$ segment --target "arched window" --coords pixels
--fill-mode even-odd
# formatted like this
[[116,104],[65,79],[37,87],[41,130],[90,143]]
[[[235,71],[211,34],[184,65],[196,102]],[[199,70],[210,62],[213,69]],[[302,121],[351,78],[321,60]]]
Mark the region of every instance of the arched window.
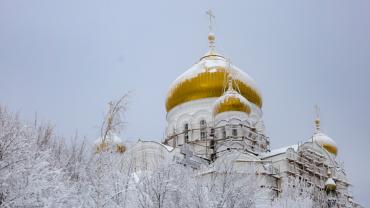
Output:
[[232,135],[233,137],[237,137],[238,135],[237,127],[238,126],[234,125],[232,127]]
[[176,147],[177,143],[177,137],[175,128],[173,128],[173,143],[172,144],[174,148]]
[[205,120],[201,120],[200,123],[200,138],[201,140],[205,140],[207,137],[207,125]]
[[226,129],[224,125],[221,129],[222,137],[224,139],[226,139]]
[[172,141],[173,143],[172,144],[173,148],[175,148],[177,144],[177,138],[176,137],[172,139],[174,140]]
[[189,132],[189,125],[190,124],[186,123],[184,125],[184,142],[187,143],[189,139],[188,130]]

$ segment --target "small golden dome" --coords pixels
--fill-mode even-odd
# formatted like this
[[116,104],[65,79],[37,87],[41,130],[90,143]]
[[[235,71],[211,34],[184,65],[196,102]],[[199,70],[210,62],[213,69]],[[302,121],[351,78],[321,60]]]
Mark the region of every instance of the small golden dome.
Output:
[[210,42],[214,42],[216,38],[215,34],[211,33],[209,33],[208,38],[208,39]]
[[333,139],[332,139],[326,135],[320,132],[318,132],[313,135],[313,141],[317,143],[325,149],[330,153],[337,155],[338,151],[337,145],[336,144]]
[[224,57],[211,50],[202,57],[198,63],[197,63],[179,77],[172,83],[166,99],[166,111],[168,112],[175,107],[179,105],[190,101],[207,98],[216,98],[222,96],[224,91],[225,79],[227,77],[231,74],[234,78],[233,86],[239,90],[241,96],[245,97],[249,101],[259,107],[262,107],[262,98],[257,88],[253,79],[247,74],[238,68],[228,63]]
[[221,97],[218,101],[214,108],[213,114],[216,115],[224,112],[233,111],[246,112],[244,113],[250,114],[251,110],[251,109],[245,101],[249,102],[247,100],[235,91],[231,92],[233,93],[228,93]]
[[113,134],[112,136],[107,136],[107,137],[104,141],[102,140],[104,139],[100,138],[95,141],[95,152],[98,153],[104,152],[107,151],[113,151],[119,153],[123,153],[126,151],[126,147],[125,146],[121,140],[117,135]]
[[328,191],[332,191],[336,190],[336,184],[332,178],[328,178],[326,182],[325,183],[325,189]]
[[97,153],[103,152],[108,150],[108,143],[106,142],[99,142],[101,143],[97,143],[95,146],[96,150],[94,151]]
[[336,184],[332,177],[331,178],[331,173],[332,172],[328,171],[328,178],[325,183],[324,186],[325,184],[325,190],[328,191],[332,191],[336,190]]
[[215,116],[218,114],[225,112],[232,111],[236,111],[243,112],[249,114],[250,114],[251,110],[248,100],[246,99],[233,89],[232,85],[232,81],[230,77],[229,82],[228,90],[224,93],[224,95],[219,98],[216,102],[213,111],[213,115]]
[[321,132],[321,124],[319,112],[319,108],[316,104],[315,109],[316,107],[316,113],[315,126],[316,130],[315,133],[312,138],[312,141],[317,143],[325,149],[330,153],[334,155],[337,155],[338,151],[337,145],[336,144],[333,139],[332,139],[328,136],[322,133]]
[[122,144],[116,144],[116,152],[120,153],[124,153],[126,151],[126,147]]

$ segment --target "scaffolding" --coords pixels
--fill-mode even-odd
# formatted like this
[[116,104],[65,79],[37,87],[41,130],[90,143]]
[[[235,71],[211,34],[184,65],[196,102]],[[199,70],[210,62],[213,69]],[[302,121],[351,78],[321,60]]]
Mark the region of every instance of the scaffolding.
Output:
[[[194,155],[198,156],[203,158],[214,159],[214,156],[217,152],[217,148],[223,144],[230,142],[236,142],[242,146],[244,150],[257,155],[262,152],[266,152],[270,150],[270,144],[269,139],[265,135],[258,132],[257,133],[255,129],[243,124],[227,124],[215,127],[203,126],[199,128],[195,128],[185,129],[180,130],[174,129],[172,134],[163,140],[163,143],[170,146],[177,147],[181,146],[186,143],[193,146]],[[226,132],[219,133],[224,130]]]

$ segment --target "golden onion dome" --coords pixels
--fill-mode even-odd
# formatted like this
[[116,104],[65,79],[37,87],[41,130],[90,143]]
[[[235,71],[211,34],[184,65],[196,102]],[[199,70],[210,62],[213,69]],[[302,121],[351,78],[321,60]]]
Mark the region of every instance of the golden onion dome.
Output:
[[235,66],[230,64],[223,56],[215,52],[213,44],[214,44],[215,38],[214,34],[210,34],[208,37],[210,44],[210,51],[203,56],[199,61],[188,70],[181,75],[171,84],[166,100],[166,108],[167,112],[179,105],[190,101],[207,98],[216,98],[223,95],[226,78],[230,75],[232,75],[234,79],[233,85],[235,89],[239,89],[240,94],[252,103],[259,107],[262,107],[262,98],[255,84],[255,81],[247,74]]
[[250,114],[251,110],[250,105],[247,99],[242,96],[236,91],[233,89],[232,85],[232,81],[233,80],[229,79],[229,84],[228,89],[220,98],[216,100],[213,110],[213,115],[215,116],[218,114],[225,112],[234,111],[243,112],[249,114]]
[[317,143],[325,149],[330,153],[337,155],[338,151],[337,145],[336,144],[333,139],[321,132],[320,131],[320,119],[318,116],[315,121],[316,133],[313,135],[312,140],[312,141]]
[[328,178],[325,183],[325,189],[329,191],[334,191],[336,189],[336,185],[335,181],[331,178]]
[[337,186],[336,188],[336,184],[335,182],[331,176],[331,172],[329,170],[328,172],[328,179],[326,180],[324,186],[325,184],[325,190],[329,191],[333,191],[336,190]]
[[98,153],[106,151],[113,151],[119,153],[124,153],[126,150],[126,148],[122,141],[117,135],[113,134],[111,136],[107,136],[105,140],[101,139],[103,138],[98,138],[94,143],[95,148],[95,152]]
[[320,132],[318,132],[313,135],[313,141],[317,143],[329,152],[335,155],[337,155],[338,151],[337,145],[336,144],[333,139],[332,139],[326,135]]

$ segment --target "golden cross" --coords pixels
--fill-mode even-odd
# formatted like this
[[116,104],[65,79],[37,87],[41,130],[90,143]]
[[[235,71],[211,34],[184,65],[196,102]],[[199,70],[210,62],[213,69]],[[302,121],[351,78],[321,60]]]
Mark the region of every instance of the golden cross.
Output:
[[212,11],[212,10],[209,9],[206,13],[209,17],[209,27],[210,33],[212,30],[212,19],[215,19],[215,17]]

